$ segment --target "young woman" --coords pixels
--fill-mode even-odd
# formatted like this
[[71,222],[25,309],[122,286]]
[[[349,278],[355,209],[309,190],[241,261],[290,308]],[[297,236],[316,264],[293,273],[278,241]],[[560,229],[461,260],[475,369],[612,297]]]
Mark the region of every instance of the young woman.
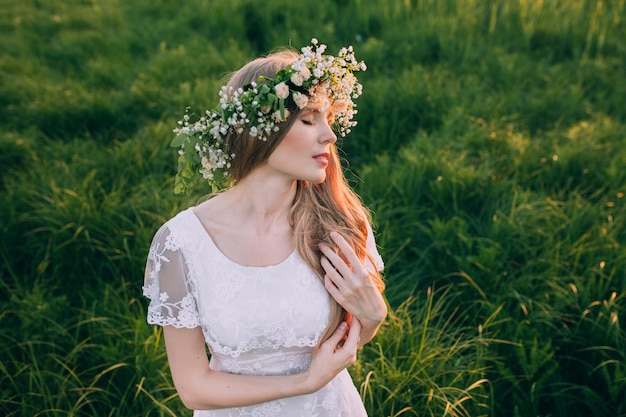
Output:
[[325,45],[314,43],[300,52],[282,51],[252,61],[235,73],[220,94],[220,104],[193,124],[186,115],[172,145],[181,146],[176,191],[183,191],[193,185],[193,178],[198,172],[217,189],[227,184],[226,189],[198,205],[182,211],[158,230],[152,243],[147,262],[144,293],[150,300],[147,322],[163,326],[167,354],[173,380],[182,402],[199,417],[254,416],[362,417],[367,414],[346,368],[356,360],[357,349],[372,338],[388,312],[383,298],[382,263],[375,244],[366,209],[345,182],[335,144],[338,134],[346,135],[354,124],[354,100],[362,91],[354,73],[366,67],[355,59],[351,48],[343,48],[337,57],[324,55]]

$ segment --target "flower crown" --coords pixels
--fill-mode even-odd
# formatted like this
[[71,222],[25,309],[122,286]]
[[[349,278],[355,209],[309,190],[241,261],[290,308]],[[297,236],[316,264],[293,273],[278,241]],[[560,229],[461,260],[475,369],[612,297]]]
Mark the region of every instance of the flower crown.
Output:
[[237,89],[222,87],[219,93],[220,103],[216,109],[206,111],[204,116],[193,122],[187,110],[175,131],[176,135],[171,143],[171,147],[180,147],[174,193],[182,193],[191,188],[198,171],[210,183],[214,191],[227,186],[230,181],[228,171],[235,155],[224,152],[224,141],[229,134],[241,134],[247,129],[250,136],[266,142],[269,135],[280,130],[280,123],[285,122],[290,114],[289,109],[303,109],[311,102],[319,103],[320,98],[332,107],[335,117],[334,128],[340,136],[345,136],[357,122],[352,120],[357,112],[353,100],[361,95],[362,88],[353,72],[366,70],[366,65],[356,60],[352,47],[342,48],[337,56],[323,55],[327,46],[319,43],[314,37],[311,45],[301,49],[302,53],[290,64],[278,71],[273,79],[261,76],[258,80]]

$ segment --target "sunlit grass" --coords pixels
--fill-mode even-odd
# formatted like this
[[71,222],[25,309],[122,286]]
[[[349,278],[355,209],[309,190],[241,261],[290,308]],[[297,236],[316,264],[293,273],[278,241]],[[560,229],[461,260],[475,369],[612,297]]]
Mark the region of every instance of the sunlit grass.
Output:
[[0,15],[0,163],[0,414],[10,416],[185,416],[170,378],[160,331],[145,324],[145,303],[140,290],[147,247],[156,228],[180,209],[198,200],[199,194],[182,199],[171,194],[175,156],[168,146],[174,125],[187,105],[197,110],[213,104],[224,76],[251,58],[282,44],[305,45],[314,35],[332,50],[349,43],[368,64],[355,132],[342,145],[352,183],[374,213],[380,250],[385,260],[390,317],[372,343],[364,348],[352,373],[371,416],[601,416],[626,414],[625,302],[626,274],[626,160],[625,3],[582,0],[480,2],[469,0],[320,1],[313,12],[308,4],[281,0],[266,1],[262,7],[250,0],[175,3],[161,0],[127,2],[75,1],[20,2],[9,0]]
[[502,342],[492,338],[491,324],[499,320],[497,311],[477,327],[468,327],[464,324],[462,303],[452,286],[439,291],[429,288],[424,296],[408,299],[390,314],[388,321],[371,344],[365,348],[361,356],[361,361],[354,371],[362,381],[361,392],[371,415],[397,416],[402,415],[431,415],[472,416],[487,415],[489,408],[489,381],[486,377],[488,364],[495,359],[489,355],[490,344]]

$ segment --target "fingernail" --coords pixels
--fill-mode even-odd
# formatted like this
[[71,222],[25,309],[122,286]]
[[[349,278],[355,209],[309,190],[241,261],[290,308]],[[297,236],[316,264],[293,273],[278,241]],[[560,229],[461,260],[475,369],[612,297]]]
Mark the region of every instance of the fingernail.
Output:
[[347,326],[345,322],[342,322],[339,326],[340,329],[343,330],[344,330]]

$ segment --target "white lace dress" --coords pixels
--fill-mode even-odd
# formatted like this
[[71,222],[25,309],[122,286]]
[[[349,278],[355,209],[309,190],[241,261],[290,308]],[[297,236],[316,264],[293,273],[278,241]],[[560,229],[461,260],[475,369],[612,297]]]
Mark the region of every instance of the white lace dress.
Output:
[[[248,267],[235,263],[220,252],[192,210],[188,208],[163,225],[155,235],[149,252],[146,269],[144,293],[150,300],[147,322],[163,326],[170,325],[180,328],[194,328],[200,325],[211,354],[210,365],[214,370],[236,374],[257,375],[280,375],[301,373],[309,367],[312,352],[328,323],[330,308],[329,296],[322,283],[296,252],[277,265],[262,267]],[[366,413],[359,395],[348,372],[344,370],[322,389],[312,394],[286,398],[250,406],[215,410],[196,410],[193,417],[296,417],[300,416],[321,417],[365,417]],[[383,265],[372,238],[367,242],[379,270]]]

